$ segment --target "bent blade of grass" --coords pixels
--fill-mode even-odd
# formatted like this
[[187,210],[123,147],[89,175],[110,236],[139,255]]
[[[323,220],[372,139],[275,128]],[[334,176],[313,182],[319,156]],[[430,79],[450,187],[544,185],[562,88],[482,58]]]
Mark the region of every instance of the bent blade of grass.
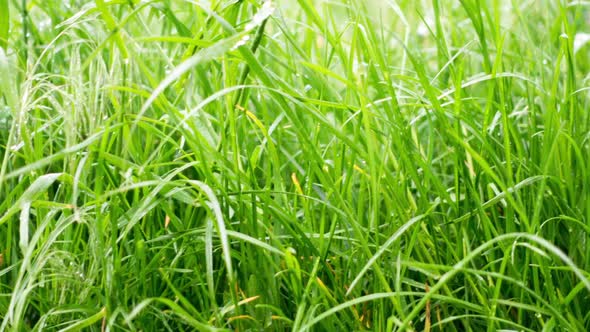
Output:
[[[171,180],[180,173],[188,168],[193,167],[195,163],[187,163],[182,166],[175,169],[164,178],[159,180],[152,190],[143,198],[139,204],[131,209],[128,217],[124,215],[117,221],[120,226],[124,225],[125,227],[117,239],[118,242],[121,242],[133,228],[139,220],[145,216],[148,212],[157,206],[157,202],[163,199],[157,197],[161,191],[169,185]],[[110,196],[108,192],[107,195],[101,198],[106,201],[106,198]]]
[[0,331],[5,331],[8,325],[17,330],[24,320],[25,310],[30,300],[29,297],[35,290],[39,286],[36,282],[36,277],[47,262],[43,262],[46,258],[50,248],[67,227],[73,222],[73,218],[66,219],[61,222],[46,237],[48,227],[52,226],[58,210],[53,209],[49,212],[38,226],[23,254],[23,257],[12,288],[11,293],[10,301],[7,308],[6,313],[0,326]]
[[[470,319],[475,319],[473,318],[484,320],[490,320],[507,325],[512,326],[518,329],[517,331],[535,332],[536,331],[520,324],[514,322],[514,321],[497,317],[490,317],[485,315],[467,314],[457,315],[446,317],[435,323],[431,325],[431,329],[438,328],[442,329],[444,324],[452,322],[457,320]],[[503,329],[505,330],[497,330],[500,331],[515,331],[513,330],[509,330]]]
[[[357,275],[346,292],[346,296],[350,295],[352,291],[361,279],[362,277],[377,260],[388,248],[412,226],[420,221],[429,215],[428,213],[414,217],[400,227],[386,242],[381,245],[379,249],[369,260]],[[437,205],[433,205],[432,209]]]
[[222,250],[224,258],[224,262],[228,271],[227,272],[229,281],[233,284],[234,278],[231,257],[231,250],[229,242],[227,230],[226,230],[224,218],[221,209],[220,204],[213,190],[206,183],[196,180],[189,180],[188,182],[195,186],[206,195],[209,200],[208,206],[213,212],[216,223],[216,229],[221,242]]
[[[355,305],[372,301],[396,297],[402,297],[423,296],[426,294],[431,294],[431,292],[426,293],[414,291],[402,291],[398,292],[387,292],[370,294],[353,299],[337,305],[322,313],[314,317],[301,326],[300,330],[304,331],[308,330],[313,326],[332,315],[333,315],[345,309],[355,306]],[[445,301],[458,307],[463,307],[468,310],[479,312],[483,312],[483,306],[469,302],[463,299],[437,294],[432,294],[432,297],[438,300]],[[402,322],[396,318],[396,319],[401,326]]]
[[133,319],[141,313],[141,312],[154,303],[160,303],[165,305],[170,308],[169,312],[177,316],[186,322],[194,328],[198,329],[199,331],[222,332],[231,331],[226,329],[220,329],[206,324],[195,319],[186,311],[179,305],[173,301],[166,298],[151,298],[143,301],[136,305],[130,313],[124,318],[129,326]]
[[[488,272],[483,269],[463,268],[461,272],[469,273],[484,278],[493,278],[498,279],[505,283],[509,283],[516,286],[524,291],[538,302],[540,308],[546,307],[552,316],[557,318],[558,320],[567,325],[568,322],[561,312],[561,310],[557,304],[550,303],[539,294],[530,288],[522,281],[498,272]],[[410,269],[420,270],[420,272],[426,275],[432,274],[427,272],[427,270],[432,270],[436,271],[436,274],[431,276],[436,280],[440,279],[440,275],[438,273],[440,270],[448,272],[454,268],[453,266],[449,266],[436,264],[422,263],[411,261],[404,261],[402,264]],[[572,294],[576,295],[585,288],[584,283],[580,281],[564,301],[567,305],[569,299]],[[537,311],[543,310],[542,308]]]
[[[16,203],[11,206],[0,219],[0,226],[4,223],[19,210],[27,210],[30,205],[35,199],[49,188],[63,173],[54,173],[41,176],[35,180],[19,198]],[[25,218],[21,216],[21,221]],[[28,216],[26,219],[28,220]],[[28,234],[28,230],[26,233]]]
[[444,286],[470,262],[487,250],[496,244],[506,240],[512,239],[525,238],[543,247],[551,253],[556,256],[564,262],[580,280],[589,292],[590,290],[590,280],[584,275],[584,271],[579,268],[562,250],[548,241],[538,236],[527,233],[508,233],[496,237],[486,242],[472,251],[463,259],[453,266],[453,269],[444,274],[435,285],[431,287],[431,291],[426,294],[414,307],[403,322],[400,330],[405,331],[409,326],[411,320],[416,318],[419,313],[430,299],[433,293],[437,292]]
[[24,166],[4,175],[3,180],[7,180],[21,175],[30,172],[34,171],[44,166],[46,166],[71,154],[79,151],[89,146],[93,143],[101,139],[104,133],[104,130],[101,130],[88,137],[87,139],[77,144],[71,146],[44,158]]
[[[226,30],[231,30],[231,36],[221,40],[210,46],[201,50],[197,53],[186,60],[172,70],[166,77],[154,90],[148,99],[144,103],[139,112],[138,119],[142,117],[143,115],[151,105],[166,88],[188,71],[198,65],[203,64],[218,58],[224,55],[230,50],[243,48],[247,40],[245,39],[252,30],[264,23],[269,16],[274,12],[271,6],[271,1],[267,1],[255,15],[253,21],[249,22],[243,31],[237,32],[230,26],[226,26]],[[137,124],[135,121],[131,129],[131,135]]]
[[93,315],[85,319],[79,321],[65,328],[59,330],[59,332],[66,332],[79,331],[89,327],[94,324],[95,324],[106,317],[107,313],[106,307],[103,307],[100,311]]
[[[538,82],[528,77],[521,73],[515,72],[499,72],[493,75],[491,74],[478,74],[474,76],[469,78],[462,82],[460,88],[462,89],[482,83],[482,82],[498,80],[504,78],[514,78],[530,84],[536,88],[540,92],[545,95],[549,94],[542,87]],[[441,100],[450,96],[456,92],[457,88],[450,88],[437,96],[437,99]]]
[[251,243],[251,244],[266,250],[274,254],[281,256],[285,256],[285,253],[282,251],[262,241],[242,233],[230,230],[227,230],[227,235],[234,238],[247,242]]
[[191,303],[174,285],[164,270],[160,268],[159,271],[163,278],[166,284],[173,292],[178,302],[183,305],[183,307],[193,318],[197,317],[202,318],[200,314],[197,310]]
[[508,194],[516,193],[521,189],[525,187],[546,179],[549,176],[540,175],[536,176],[533,176],[525,179],[513,186],[504,191],[500,192],[495,196],[482,204],[482,205],[467,213],[453,220],[448,221],[447,223],[455,223],[467,220],[468,219],[482,209],[487,209],[502,201],[506,199]]
[[584,222],[575,218],[565,215],[558,215],[560,216],[553,217],[546,220],[544,222],[540,224],[539,229],[540,230],[542,230],[546,224],[547,224],[554,221],[567,221],[572,223],[584,230],[587,234],[589,237],[590,235],[590,225],[585,224]]
[[152,104],[164,91],[167,87],[191,69],[198,65],[211,61],[218,58],[228,52],[245,34],[241,33],[222,40],[211,46],[200,51],[174,68],[169,75],[164,78],[154,90],[142,106],[132,127],[130,135],[133,134],[133,131],[137,125],[137,121],[142,118],[147,110]]

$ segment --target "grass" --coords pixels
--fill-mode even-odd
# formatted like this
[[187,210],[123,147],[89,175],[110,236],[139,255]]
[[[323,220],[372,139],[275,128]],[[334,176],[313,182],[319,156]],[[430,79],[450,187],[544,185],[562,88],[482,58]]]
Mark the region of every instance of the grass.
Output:
[[585,331],[590,329],[590,149],[588,3],[581,1],[392,1],[248,0],[226,1],[10,1],[0,1],[0,330],[177,331],[209,330],[382,331]]

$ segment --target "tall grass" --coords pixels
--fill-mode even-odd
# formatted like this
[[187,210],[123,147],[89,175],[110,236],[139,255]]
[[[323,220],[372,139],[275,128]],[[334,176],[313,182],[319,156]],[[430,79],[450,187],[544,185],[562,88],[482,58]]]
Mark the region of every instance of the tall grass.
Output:
[[181,331],[201,330],[392,331],[582,331],[590,329],[590,164],[590,132],[587,34],[590,17],[587,3],[573,1],[331,1],[309,0],[262,1],[22,1],[0,1],[0,330]]

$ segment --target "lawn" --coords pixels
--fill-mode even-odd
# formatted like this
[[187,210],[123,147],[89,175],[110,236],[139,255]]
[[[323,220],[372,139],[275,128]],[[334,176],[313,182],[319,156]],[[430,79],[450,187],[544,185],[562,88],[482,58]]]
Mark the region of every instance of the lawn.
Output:
[[590,3],[586,1],[535,0],[95,0],[0,0],[0,331],[590,331],[590,40]]

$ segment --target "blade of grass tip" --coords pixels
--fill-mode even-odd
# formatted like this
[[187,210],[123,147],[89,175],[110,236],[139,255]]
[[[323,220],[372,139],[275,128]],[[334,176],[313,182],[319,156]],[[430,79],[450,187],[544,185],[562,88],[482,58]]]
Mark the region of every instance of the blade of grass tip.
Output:
[[100,311],[93,315],[85,319],[79,321],[63,329],[59,330],[59,332],[79,331],[89,327],[94,324],[100,321],[105,317],[107,312],[106,307],[103,307]]
[[245,242],[248,242],[253,245],[261,248],[278,255],[280,256],[284,256],[285,254],[284,252],[264,242],[252,237],[242,233],[230,230],[227,230],[227,234],[233,238],[235,238]]
[[[41,176],[35,180],[23,194],[19,198],[16,203],[11,206],[0,219],[0,226],[8,220],[12,215],[16,214],[18,210],[28,210],[32,201],[36,199],[39,195],[47,190],[63,173],[52,173]],[[23,218],[21,214],[21,223]],[[21,229],[22,231],[22,224]]]
[[8,0],[0,0],[0,47],[7,51],[8,47],[8,43],[10,23],[10,18],[9,5]]
[[486,242],[470,252],[460,261],[453,266],[453,269],[445,273],[431,289],[414,307],[403,322],[399,330],[404,331],[409,328],[410,321],[414,320],[431,298],[438,291],[444,286],[470,262],[477,257],[479,257],[483,252],[492,248],[495,244],[506,240],[513,239],[524,238],[541,246],[560,259],[565,263],[580,280],[590,292],[590,280],[584,275],[584,271],[579,268],[562,250],[548,241],[538,236],[526,233],[508,233],[496,237]]

